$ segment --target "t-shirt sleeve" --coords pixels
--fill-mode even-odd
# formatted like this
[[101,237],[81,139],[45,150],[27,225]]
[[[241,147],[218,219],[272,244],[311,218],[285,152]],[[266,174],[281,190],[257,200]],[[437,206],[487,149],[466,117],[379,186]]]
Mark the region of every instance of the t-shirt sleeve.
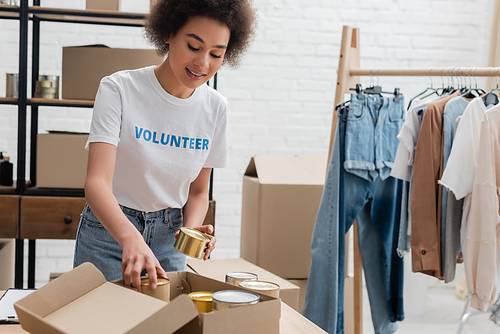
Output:
[[106,77],[101,80],[101,81],[95,100],[90,130],[89,138],[85,147],[87,150],[90,143],[95,142],[99,142],[108,143],[117,146],[120,140],[119,135],[120,135],[122,111],[122,101],[120,92],[118,86],[110,78]]
[[227,101],[225,98],[221,104],[220,109],[218,114],[218,118],[215,126],[214,133],[212,140],[212,144],[210,148],[210,151],[204,165],[204,168],[222,168],[227,166],[228,154],[227,130],[228,124],[228,110]]

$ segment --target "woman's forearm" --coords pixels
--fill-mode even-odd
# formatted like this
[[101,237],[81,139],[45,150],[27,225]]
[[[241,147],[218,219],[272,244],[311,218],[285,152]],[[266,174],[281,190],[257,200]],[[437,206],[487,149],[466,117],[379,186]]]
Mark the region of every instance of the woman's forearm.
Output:
[[86,200],[93,212],[101,223],[113,237],[123,248],[124,244],[131,240],[138,239],[143,239],[139,232],[131,223],[123,213],[110,187],[102,182],[98,179],[87,178],[85,185],[85,194]]
[[184,207],[183,215],[184,227],[197,227],[202,226],[208,209],[209,204],[208,193],[198,193],[194,194],[190,194],[189,198]]

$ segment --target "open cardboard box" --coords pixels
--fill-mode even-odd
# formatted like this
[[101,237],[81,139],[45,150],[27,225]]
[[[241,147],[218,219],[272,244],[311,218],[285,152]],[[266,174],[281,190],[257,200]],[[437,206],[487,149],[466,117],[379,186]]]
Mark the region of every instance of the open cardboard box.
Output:
[[[279,321],[281,314],[281,303],[280,299],[260,294],[260,302],[254,305],[247,306],[199,314],[199,321],[192,321],[186,326],[182,328],[176,333],[189,334],[219,334],[223,333],[232,334],[236,333],[241,334],[279,334]],[[167,275],[170,281],[172,303],[184,293],[196,291],[244,290],[247,289],[242,288],[189,272],[169,272]],[[189,287],[187,292],[185,287],[186,285],[183,280],[188,283]]]
[[168,303],[137,292],[129,288],[106,281],[102,273],[90,263],[85,263],[63,275],[14,304],[22,329],[32,333],[141,333],[201,333],[205,334],[218,333],[279,333],[280,303],[279,299],[261,295],[261,302],[253,305],[203,314],[199,314],[194,304],[185,293],[188,286],[193,291],[215,291],[240,288],[188,272],[172,272],[167,274],[170,280],[172,302]]

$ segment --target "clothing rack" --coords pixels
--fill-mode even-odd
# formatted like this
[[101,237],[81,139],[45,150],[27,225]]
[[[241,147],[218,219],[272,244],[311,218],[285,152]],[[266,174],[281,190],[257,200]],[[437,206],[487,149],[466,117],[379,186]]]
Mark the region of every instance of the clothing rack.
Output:
[[[360,76],[413,76],[430,77],[434,76],[458,78],[459,77],[468,79],[474,77],[487,77],[494,78],[500,76],[500,68],[492,67],[454,67],[440,68],[442,67],[414,69],[409,68],[399,69],[364,69],[360,68],[360,32],[358,28],[353,28],[349,26],[344,26],[343,28],[338,70],[335,99],[335,106],[343,102],[344,95],[350,93],[349,89],[355,87],[360,81]],[[354,277],[348,277],[348,270],[346,270],[346,279],[353,278],[352,291],[347,291],[350,285],[346,284],[346,290],[345,292],[346,300],[351,296],[353,301],[347,301],[346,304],[353,304],[354,323],[350,324],[346,321],[346,333],[362,334],[362,272],[361,255],[357,243],[356,222],[353,226],[354,254],[353,258],[354,268]],[[337,124],[337,111],[334,109],[332,122],[328,161],[329,162]],[[346,268],[348,264],[348,251],[346,251]],[[353,330],[349,331],[352,325]],[[346,249],[348,244],[346,240]]]

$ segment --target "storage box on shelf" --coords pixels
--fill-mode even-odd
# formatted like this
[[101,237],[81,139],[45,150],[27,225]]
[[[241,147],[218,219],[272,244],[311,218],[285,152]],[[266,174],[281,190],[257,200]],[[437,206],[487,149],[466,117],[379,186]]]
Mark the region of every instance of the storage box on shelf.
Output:
[[37,186],[42,187],[65,188],[83,188],[86,175],[88,152],[84,147],[88,139],[88,134],[65,132],[54,132],[56,133],[38,134],[37,143]]
[[96,95],[100,81],[104,77],[118,71],[127,69],[131,70],[153,65],[158,65],[163,61],[162,57],[158,56],[155,50],[143,49],[130,49],[110,48],[103,45],[91,45],[87,46],[63,47],[63,53],[62,80],[62,95],[63,99],[89,100],[93,100]]
[[322,193],[326,173],[327,155],[257,155],[251,159],[243,178],[242,220],[241,231],[241,257],[283,278],[290,279],[302,279],[308,277],[309,267],[311,258],[310,249],[310,241]]

